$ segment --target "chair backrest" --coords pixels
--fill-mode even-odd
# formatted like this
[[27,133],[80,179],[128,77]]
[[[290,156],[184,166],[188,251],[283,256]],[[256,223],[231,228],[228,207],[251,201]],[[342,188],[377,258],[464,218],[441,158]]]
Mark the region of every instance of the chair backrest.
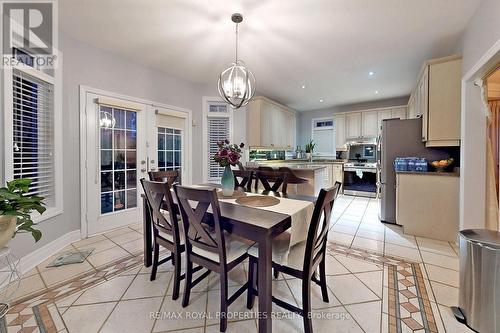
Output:
[[251,189],[252,181],[254,172],[251,170],[233,170],[233,172],[235,180],[235,189],[242,188],[246,191],[250,191]]
[[[154,227],[159,229],[172,235],[175,243],[180,245],[179,240],[180,233],[177,215],[178,210],[176,205],[174,204],[170,185],[166,182],[149,181],[142,177],[141,182],[148,207],[145,207],[149,212]],[[168,219],[163,212],[168,212]]]
[[[184,186],[174,185],[174,189],[177,197],[182,217],[187,252],[192,253],[192,245],[202,249],[219,254],[220,262],[225,262],[226,256],[224,235],[220,219],[220,209],[216,189],[189,188]],[[213,221],[213,227],[206,223],[208,221]],[[211,219],[209,215],[209,208],[211,208]]]
[[[282,192],[280,193],[286,194],[287,192],[288,176],[288,172],[276,171],[268,171],[259,169],[256,173],[256,177],[255,188],[257,191],[260,182],[263,186],[265,191]],[[281,186],[281,191],[279,190]]]
[[148,172],[149,178],[151,181],[164,182],[168,182],[168,184],[172,187],[173,184],[179,182],[180,184],[180,174],[178,170],[169,170],[165,171],[150,171]]
[[309,227],[304,258],[304,271],[310,273],[314,271],[325,254],[326,250],[327,240],[330,223],[331,214],[334,202],[339,192],[341,184],[340,182],[336,182],[334,186],[328,189],[321,189],[316,203]]
[[288,167],[279,167],[278,171],[282,172],[286,172],[288,174],[287,179],[287,183],[290,184],[300,184],[308,182],[308,180],[303,178],[297,177],[292,170]]

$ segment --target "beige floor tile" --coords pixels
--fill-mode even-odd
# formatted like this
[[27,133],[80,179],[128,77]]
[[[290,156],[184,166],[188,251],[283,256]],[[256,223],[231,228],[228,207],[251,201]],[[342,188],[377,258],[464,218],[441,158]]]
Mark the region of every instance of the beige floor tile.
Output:
[[331,255],[327,254],[325,260],[326,274],[329,275],[335,275],[346,274],[350,272],[336,259]]
[[162,300],[161,296],[156,298],[149,298],[145,299],[121,301],[118,304],[106,321],[100,332],[105,333],[114,333],[118,332],[123,333],[129,333],[150,332],[154,324],[154,315],[160,308]]
[[12,299],[19,299],[26,296],[30,295],[45,289],[46,288],[39,274],[35,274],[27,277],[22,278],[19,284],[19,287],[17,287],[17,283],[11,283],[7,289],[7,293],[10,294],[12,293]]
[[367,223],[363,221],[359,226],[359,227],[360,230],[364,230],[376,232],[380,232],[385,233],[385,229],[386,227],[379,221],[378,220],[376,224],[374,223]]
[[355,237],[354,241],[353,242],[352,247],[360,248],[369,250],[374,251],[378,253],[383,253],[384,249],[384,242],[379,241],[371,239],[359,237]]
[[414,236],[408,235],[403,235],[395,233],[388,233],[386,236],[385,241],[388,243],[404,246],[412,248],[418,248],[416,241]]
[[421,253],[422,259],[424,263],[429,263],[434,265],[443,267],[459,271],[459,261],[458,257],[452,257],[435,253],[431,252],[421,251]]
[[446,332],[461,333],[472,333],[473,331],[468,328],[468,327],[458,322],[453,315],[449,307],[441,305],[438,305],[444,325],[446,329]]
[[101,241],[106,239],[106,237],[102,235],[95,235],[97,236],[92,236],[88,238],[80,240],[76,242],[72,243],[75,247],[79,247],[88,246],[88,245],[96,242]]
[[429,252],[433,252],[439,254],[451,256],[457,256],[451,245],[447,242],[419,237],[417,237],[417,242],[420,249],[420,250]]
[[356,234],[356,237],[360,237],[377,240],[378,241],[384,241],[385,236],[383,230],[382,232],[378,231],[369,230],[359,228]]
[[141,239],[143,238],[142,234],[130,229],[128,229],[128,232],[117,235],[112,236],[108,236],[112,241],[120,245],[136,240]]
[[389,243],[385,243],[385,254],[387,255],[408,259],[415,262],[421,262],[420,252],[415,248],[411,248],[394,244]]
[[166,273],[158,273],[154,281],[150,281],[149,275],[137,275],[125,293],[122,299],[130,299],[146,297],[157,297],[165,295],[170,283],[173,283],[172,276],[173,275],[170,271]]
[[337,223],[332,227],[331,231],[336,232],[353,235],[355,235],[357,230],[357,227],[346,225],[342,225]]
[[[255,311],[253,310],[248,310],[246,306],[247,295],[248,294],[244,293],[237,298],[228,308],[228,322],[239,321],[252,318],[256,318]],[[214,291],[210,291],[207,293],[208,297],[207,304],[207,317],[206,325],[214,325],[219,323],[220,303],[220,293],[218,289]],[[238,287],[229,287],[228,290],[229,296],[233,295],[238,289]]]
[[346,308],[360,326],[365,332],[380,332],[381,310],[381,301],[370,302],[350,305],[349,304]]
[[[313,310],[328,308],[337,306],[342,305],[329,288],[328,289],[329,302],[324,302],[322,297],[321,288],[315,282],[311,282],[311,306]],[[287,280],[287,284],[288,284],[300,307],[302,307],[302,280],[296,279]]]
[[132,230],[129,228],[125,227],[121,227],[108,232],[104,233],[104,237],[105,236],[109,238],[113,238],[123,234],[130,233]]
[[[247,272],[245,271],[244,266],[240,264],[228,273],[228,286],[232,287],[235,286],[240,286],[246,283],[248,278]],[[216,290],[220,289],[220,275],[214,272],[209,275],[208,288],[210,290]]]
[[356,228],[356,229],[359,227],[360,223],[359,221],[354,221],[346,219],[345,219],[341,217],[337,222],[335,225],[338,226],[342,226]]
[[[176,333],[205,333],[205,328],[203,327],[197,327],[199,328],[193,328],[184,330],[180,330],[174,332]],[[217,325],[216,327],[218,327]]]
[[339,244],[346,245],[350,246],[354,238],[354,235],[341,233],[339,232],[329,231],[328,238],[329,241],[332,242]]
[[[250,333],[253,333],[257,331],[257,325],[255,320],[243,320],[245,321],[232,322],[228,322],[228,324],[226,332]],[[217,324],[215,325],[209,326],[207,327],[205,332],[208,333],[216,333],[220,332],[219,329],[219,325]]]
[[96,304],[70,307],[62,316],[66,326],[71,333],[84,333],[97,332],[117,303],[102,303]]
[[47,268],[39,265],[39,269],[43,280],[49,287],[64,281],[66,281],[77,276],[94,270],[94,269],[89,263],[85,261],[85,262],[63,266]]
[[24,278],[37,274],[39,274],[38,269],[37,271],[36,267],[34,268],[23,274],[22,273],[22,278]]
[[348,304],[364,302],[369,301],[379,300],[378,296],[374,293],[360,281],[352,275],[342,275],[338,276],[328,276],[327,278],[329,287],[331,288],[334,294],[341,303],[345,305]]
[[354,275],[358,278],[380,298],[382,298],[383,276],[383,271],[381,270],[379,271],[372,272],[358,273]]
[[458,288],[459,284],[459,274],[457,271],[441,267],[428,264],[424,264],[426,269],[430,280],[453,286]]
[[314,332],[334,332],[343,333],[347,332],[352,333],[359,332],[363,332],[363,331],[344,307],[340,306],[331,308],[313,311],[313,328]]
[[434,281],[430,281],[431,286],[433,291],[436,298],[436,302],[442,305],[449,306],[458,306],[459,289],[457,288],[442,284]]
[[104,250],[111,249],[109,248],[117,247],[117,245],[110,240],[105,238],[89,244],[79,245],[81,244],[73,244],[77,249],[82,250],[89,249],[87,250],[93,249],[93,254],[98,253]]
[[182,309],[181,301],[178,300],[174,301],[169,298],[171,297],[165,297],[164,302],[159,313],[172,313],[181,312],[181,318],[167,317],[158,318],[153,329],[153,332],[160,332],[170,330],[184,329],[204,326],[206,320],[201,316],[198,315],[205,313],[207,301],[207,293],[191,293],[190,300],[188,307]]
[[95,267],[99,267],[104,266],[113,262],[119,259],[131,256],[128,252],[123,249],[119,247],[115,247],[95,254],[91,254],[86,260]]
[[59,300],[55,302],[58,308],[62,308],[70,306],[83,294],[83,290],[82,292],[78,292],[73,294],[69,296]]
[[125,275],[123,276],[118,276],[108,281],[104,282],[86,290],[80,297],[76,300],[75,305],[89,304],[96,303],[118,301],[130,285],[134,277],[132,276]]
[[122,244],[121,247],[131,254],[135,255],[144,251],[144,243],[143,238],[141,238],[136,240]]
[[376,264],[372,263],[360,259],[344,256],[346,255],[336,255],[335,258],[337,260],[351,272],[354,273],[366,272],[371,271],[380,270],[380,269]]

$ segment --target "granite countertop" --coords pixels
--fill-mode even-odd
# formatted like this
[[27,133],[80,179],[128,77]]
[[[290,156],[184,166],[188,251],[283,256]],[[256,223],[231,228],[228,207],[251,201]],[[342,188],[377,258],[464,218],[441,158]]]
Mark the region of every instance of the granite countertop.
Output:
[[285,164],[281,166],[284,166],[289,168],[292,170],[313,170],[313,171],[322,169],[327,167],[325,165],[309,164]]
[[431,172],[425,172],[407,171],[396,171],[396,174],[400,174],[417,175],[422,175],[441,176],[456,177],[460,177],[460,173],[458,172],[435,172],[437,171]]

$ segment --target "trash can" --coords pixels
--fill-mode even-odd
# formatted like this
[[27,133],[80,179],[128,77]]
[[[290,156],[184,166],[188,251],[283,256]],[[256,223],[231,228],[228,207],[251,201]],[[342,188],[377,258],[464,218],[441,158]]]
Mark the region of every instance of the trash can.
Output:
[[478,332],[500,332],[500,232],[482,229],[469,229],[460,232],[460,277],[459,306],[452,309],[457,319]]

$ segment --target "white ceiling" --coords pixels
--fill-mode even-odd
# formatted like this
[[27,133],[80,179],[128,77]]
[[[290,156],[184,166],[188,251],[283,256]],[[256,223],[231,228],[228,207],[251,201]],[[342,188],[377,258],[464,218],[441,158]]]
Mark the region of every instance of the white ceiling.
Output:
[[[481,0],[257,0],[64,0],[60,2],[60,23],[64,31],[75,38],[190,81],[216,85],[218,72],[234,58],[234,25],[230,20],[230,15],[237,11],[244,15],[244,21],[240,26],[240,57],[256,75],[258,92],[299,110],[308,110],[353,103],[409,95],[423,61],[429,58],[448,55],[456,51],[464,28]],[[369,71],[376,72],[372,78],[367,75]]]

